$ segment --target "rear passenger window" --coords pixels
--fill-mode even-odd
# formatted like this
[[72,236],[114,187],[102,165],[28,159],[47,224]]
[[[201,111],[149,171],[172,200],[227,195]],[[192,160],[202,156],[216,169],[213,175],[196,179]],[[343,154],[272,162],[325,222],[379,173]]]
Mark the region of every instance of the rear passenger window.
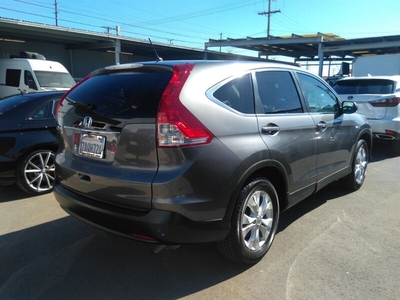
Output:
[[240,112],[248,114],[254,114],[254,106],[252,84],[250,74],[247,74],[235,79],[230,81],[222,86],[217,90],[213,94],[214,97],[223,103],[232,108]]
[[42,107],[33,114],[30,118],[31,119],[43,119],[47,118],[48,111],[49,105],[48,103]]
[[303,112],[299,96],[290,73],[286,71],[265,71],[256,73],[258,92],[260,98],[264,109],[264,113],[268,114],[277,113],[299,113]]

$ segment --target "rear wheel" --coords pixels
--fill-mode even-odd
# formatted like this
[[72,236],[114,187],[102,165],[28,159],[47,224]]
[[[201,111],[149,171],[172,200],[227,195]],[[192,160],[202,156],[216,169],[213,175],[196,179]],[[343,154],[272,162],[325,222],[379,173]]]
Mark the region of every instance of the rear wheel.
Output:
[[368,144],[362,139],[358,141],[355,151],[352,164],[352,169],[351,173],[344,178],[343,182],[347,188],[354,191],[360,189],[363,184],[365,179],[367,166],[369,161]]
[[54,183],[55,175],[55,167],[54,163],[55,157],[55,153],[50,150],[39,150],[30,153],[23,158],[18,165],[17,174],[17,186],[23,190],[29,193],[37,195],[47,193],[52,191]]
[[258,262],[266,254],[272,243],[277,229],[279,218],[279,207],[277,194],[274,187],[271,182],[264,178],[255,178],[244,187],[238,197],[232,217],[232,222],[231,231],[225,240],[218,243],[218,247],[221,253],[231,260],[245,264],[253,264]]

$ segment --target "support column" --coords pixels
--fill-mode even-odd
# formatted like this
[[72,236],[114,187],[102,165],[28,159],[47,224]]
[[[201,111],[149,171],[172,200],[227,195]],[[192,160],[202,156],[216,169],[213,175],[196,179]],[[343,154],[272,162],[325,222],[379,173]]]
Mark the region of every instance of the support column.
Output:
[[115,43],[115,64],[120,64],[120,60],[121,46],[121,40],[119,39],[117,39]]
[[324,53],[322,49],[322,42],[320,42],[319,45],[318,49],[319,65],[319,69],[318,74],[321,78],[322,77],[323,71],[324,57]]
[[70,62],[70,73],[73,77],[75,76],[74,71],[74,63],[73,54],[73,50],[71,49],[69,50]]

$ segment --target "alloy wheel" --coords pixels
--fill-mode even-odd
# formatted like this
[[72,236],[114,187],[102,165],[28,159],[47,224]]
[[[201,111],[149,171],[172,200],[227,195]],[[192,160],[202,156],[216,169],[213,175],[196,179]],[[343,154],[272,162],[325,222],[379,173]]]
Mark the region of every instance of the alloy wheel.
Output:
[[53,187],[55,176],[55,167],[54,162],[55,154],[51,151],[40,151],[35,153],[30,157],[26,161],[23,172],[25,180],[26,185],[33,191],[39,193],[45,192],[51,190]]
[[272,200],[267,193],[261,190],[256,190],[255,192],[249,195],[243,207],[240,227],[241,229],[241,234],[243,242],[249,250],[256,251],[262,248],[266,241],[267,241],[272,229],[274,213]]
[[368,163],[367,152],[365,148],[365,145],[362,145],[359,149],[357,153],[354,169],[355,181],[359,184],[363,183],[365,175],[366,169],[366,167]]

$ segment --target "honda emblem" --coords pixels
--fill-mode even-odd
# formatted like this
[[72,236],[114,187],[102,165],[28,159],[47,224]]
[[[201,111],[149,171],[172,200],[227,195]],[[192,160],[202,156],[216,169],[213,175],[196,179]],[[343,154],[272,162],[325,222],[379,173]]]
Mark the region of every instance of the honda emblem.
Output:
[[91,127],[93,120],[91,117],[86,116],[86,118],[85,116],[82,122],[82,126],[85,128],[87,128]]

